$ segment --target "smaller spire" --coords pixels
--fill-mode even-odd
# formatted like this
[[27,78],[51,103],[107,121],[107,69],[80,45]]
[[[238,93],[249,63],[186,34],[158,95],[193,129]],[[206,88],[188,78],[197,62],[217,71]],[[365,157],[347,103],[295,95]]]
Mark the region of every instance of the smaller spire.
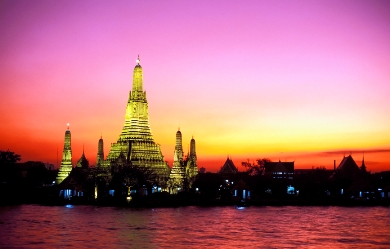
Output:
[[70,124],[68,122],[67,124],[67,130],[69,130],[69,128]]
[[136,61],[139,66],[140,63],[140,58],[138,54],[138,57]]

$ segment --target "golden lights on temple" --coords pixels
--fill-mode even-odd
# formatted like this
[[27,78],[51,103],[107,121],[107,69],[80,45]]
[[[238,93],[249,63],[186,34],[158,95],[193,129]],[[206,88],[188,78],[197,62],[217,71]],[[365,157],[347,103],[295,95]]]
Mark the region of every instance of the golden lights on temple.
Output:
[[[172,171],[164,159],[160,146],[155,142],[150,127],[148,109],[148,104],[145,91],[143,91],[143,70],[140,64],[139,54],[133,72],[133,81],[131,90],[127,101],[123,127],[117,141],[111,144],[109,153],[105,159],[104,155],[103,140],[101,135],[98,144],[98,150],[96,164],[96,168],[106,169],[110,172],[130,165],[134,167],[150,170],[158,185],[171,193],[176,193],[190,187],[198,172],[195,148],[195,141],[192,137],[190,144],[191,144],[190,153],[183,158],[182,138],[180,130],[176,133],[176,141],[174,161]],[[70,132],[68,122],[65,137],[63,154],[63,158],[57,178],[57,184],[61,183],[70,173],[72,169],[71,161],[72,157],[70,145]],[[88,161],[83,153],[78,163],[78,167],[85,167]]]

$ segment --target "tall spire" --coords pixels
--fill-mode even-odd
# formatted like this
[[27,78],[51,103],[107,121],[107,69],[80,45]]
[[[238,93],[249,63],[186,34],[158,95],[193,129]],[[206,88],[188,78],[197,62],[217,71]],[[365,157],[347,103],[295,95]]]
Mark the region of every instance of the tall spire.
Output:
[[192,135],[192,138],[190,142],[190,157],[195,157],[196,159],[196,153],[195,140]]
[[138,55],[133,73],[133,84],[127,101],[124,125],[121,133],[116,143],[112,143],[108,154],[106,160],[103,161],[103,167],[116,166],[120,156],[126,153],[126,159],[135,167],[146,167],[152,169],[155,175],[158,176],[159,182],[164,178],[168,178],[170,169],[167,163],[165,162],[159,146],[154,140],[151,131],[149,123],[148,104],[145,91],[143,89],[143,70],[140,64],[140,60]]
[[182,135],[180,131],[180,127],[176,133],[176,143],[175,150],[177,154],[178,159],[179,161],[183,159],[183,155],[182,140]]
[[364,152],[363,150],[363,155],[362,164],[360,168],[362,172],[367,172],[364,160]]
[[69,129],[69,122],[67,125],[67,130],[65,131],[64,146],[62,158],[62,160],[58,174],[56,178],[56,183],[59,184],[69,175],[72,169],[72,160],[71,141],[71,133]]
[[98,151],[97,155],[96,164],[97,167],[102,166],[102,164],[104,160],[104,151],[102,135],[101,136],[101,137],[98,142]]
[[138,56],[137,61],[136,59],[137,64],[134,69],[133,76],[133,82],[132,91],[134,95],[134,92],[143,92],[143,73],[142,68],[140,64],[140,60],[139,55]]

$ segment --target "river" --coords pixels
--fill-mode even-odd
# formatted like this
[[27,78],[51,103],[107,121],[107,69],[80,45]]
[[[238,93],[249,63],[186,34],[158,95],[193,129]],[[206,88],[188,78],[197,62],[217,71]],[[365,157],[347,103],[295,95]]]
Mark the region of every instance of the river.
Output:
[[139,209],[115,207],[75,206],[57,206],[20,205],[0,207],[0,248],[62,248],[66,247],[87,248],[320,248],[390,248],[390,208],[386,207],[301,207],[290,206],[276,207],[248,207],[240,210],[234,207],[206,207],[148,208]]

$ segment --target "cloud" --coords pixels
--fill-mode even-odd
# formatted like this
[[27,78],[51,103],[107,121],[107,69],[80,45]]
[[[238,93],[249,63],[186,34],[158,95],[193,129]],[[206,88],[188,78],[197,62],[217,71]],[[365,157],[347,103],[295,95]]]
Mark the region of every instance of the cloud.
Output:
[[320,152],[316,154],[320,156],[323,155],[336,155],[343,154],[347,155],[354,154],[363,154],[382,153],[390,153],[390,149],[369,149],[367,150],[340,150],[321,152]]

